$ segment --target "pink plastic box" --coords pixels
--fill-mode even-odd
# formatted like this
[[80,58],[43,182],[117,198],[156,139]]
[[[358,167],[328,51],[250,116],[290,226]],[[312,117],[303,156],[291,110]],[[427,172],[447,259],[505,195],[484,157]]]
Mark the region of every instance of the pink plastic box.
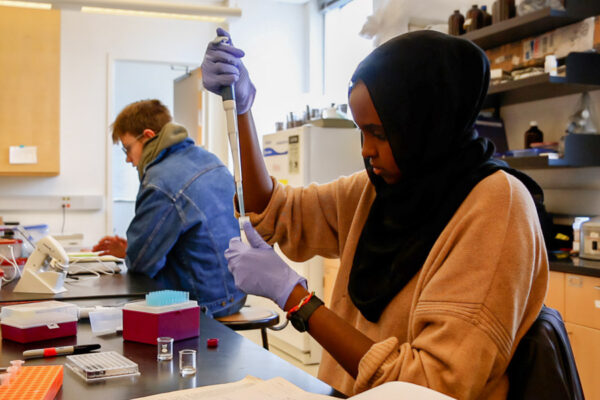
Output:
[[68,303],[56,301],[47,301],[43,302],[31,303],[3,307],[0,314],[2,338],[24,343],[76,335],[77,331],[78,309],[76,305]]
[[176,341],[199,336],[199,328],[200,308],[195,301],[189,301],[163,306],[148,306],[145,301],[139,301],[126,304],[123,309],[123,336],[124,340],[132,341],[156,345],[156,338],[165,336],[171,337]]

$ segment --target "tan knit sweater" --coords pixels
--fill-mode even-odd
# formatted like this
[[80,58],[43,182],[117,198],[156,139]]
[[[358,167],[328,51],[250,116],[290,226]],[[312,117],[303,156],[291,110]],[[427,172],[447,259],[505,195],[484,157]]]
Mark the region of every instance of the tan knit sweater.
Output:
[[499,171],[481,181],[467,197],[436,241],[421,270],[397,295],[387,306],[377,323],[367,321],[349,299],[347,287],[356,245],[375,196],[374,189],[364,171],[324,185],[311,185],[305,188],[292,188],[276,184],[271,200],[263,213],[251,215],[252,223],[269,243],[278,242],[283,252],[292,260],[303,261],[315,255],[340,258],[340,267],[333,290],[331,309],[375,342],[360,362],[358,376],[355,381],[328,353],[324,353],[319,373],[320,378],[345,394],[352,395],[388,381],[398,380],[420,384],[459,399],[505,399],[508,391],[508,381],[505,371],[518,342],[535,319],[541,307],[547,289],[548,265],[545,248],[534,204],[526,188],[513,176]]

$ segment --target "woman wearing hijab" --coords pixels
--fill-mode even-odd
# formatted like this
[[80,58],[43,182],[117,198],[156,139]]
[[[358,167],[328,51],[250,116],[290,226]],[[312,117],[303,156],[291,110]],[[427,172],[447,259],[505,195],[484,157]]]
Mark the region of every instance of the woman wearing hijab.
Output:
[[[256,92],[240,59],[245,54],[231,44],[209,44],[202,68],[205,87],[217,93],[221,86],[235,84],[244,184],[244,200],[252,223],[244,226],[249,245],[233,238],[226,255],[237,285],[246,292],[271,298],[287,312],[294,326],[311,334],[325,349],[318,377],[349,396],[388,381],[401,380],[425,386],[459,399],[505,399],[509,385],[506,369],[519,341],[539,314],[546,293],[548,269],[546,251],[533,197],[540,199],[541,190],[532,179],[493,160],[493,143],[478,137],[473,127],[487,92],[490,66],[484,53],[469,41],[430,31],[418,31],[399,36],[376,48],[355,70],[349,93],[349,105],[363,138],[362,154],[366,170],[330,183],[299,188],[285,187],[268,176],[260,151],[250,110]],[[340,259],[340,267],[333,290],[331,304],[328,308],[308,292],[305,280],[288,267],[268,245],[277,243],[289,259],[302,262],[316,255]],[[218,29],[219,36],[228,34]]]

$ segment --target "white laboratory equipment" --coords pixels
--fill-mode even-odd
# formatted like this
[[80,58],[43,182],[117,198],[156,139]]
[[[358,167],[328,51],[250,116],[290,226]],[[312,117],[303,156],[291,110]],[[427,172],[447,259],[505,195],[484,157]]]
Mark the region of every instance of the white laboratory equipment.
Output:
[[47,235],[38,241],[35,249],[26,262],[22,275],[13,291],[17,293],[53,293],[53,294],[65,292],[64,283],[69,260],[65,251],[58,241],[51,236]]
[[[263,153],[268,172],[280,182],[294,186],[306,186],[311,183],[326,183],[344,175],[348,176],[365,168],[361,154],[360,132],[354,128],[326,128],[309,125],[298,127],[263,136]],[[270,345],[287,353],[305,364],[320,363],[322,348],[308,333],[300,333],[289,324],[285,329],[278,331],[268,331]],[[276,244],[275,249],[282,256],[286,262],[300,274],[307,278],[309,289],[318,296],[323,299],[323,258],[317,256],[305,262],[299,263],[293,262],[284,257]],[[247,304],[271,308],[273,304],[269,300],[250,295]],[[279,309],[280,320],[285,320],[285,313]]]

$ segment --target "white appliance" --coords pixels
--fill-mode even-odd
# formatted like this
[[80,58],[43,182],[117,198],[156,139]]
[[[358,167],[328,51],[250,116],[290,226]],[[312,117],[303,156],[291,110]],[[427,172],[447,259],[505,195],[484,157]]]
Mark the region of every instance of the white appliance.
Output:
[[[306,186],[311,183],[326,183],[344,175],[350,175],[365,168],[361,154],[360,132],[354,128],[325,128],[308,125],[299,127],[263,136],[263,153],[268,172],[280,182],[294,186]],[[275,347],[289,354],[305,364],[320,363],[322,348],[309,334],[296,331],[291,325],[280,331],[268,331],[270,345]],[[314,290],[317,296],[323,299],[323,258],[317,256],[303,263],[292,262],[284,256],[276,244],[275,248],[288,264],[300,274],[307,278],[309,290]],[[250,295],[247,303],[273,309],[273,303],[269,300]],[[285,322],[285,313],[279,309],[280,320]]]

